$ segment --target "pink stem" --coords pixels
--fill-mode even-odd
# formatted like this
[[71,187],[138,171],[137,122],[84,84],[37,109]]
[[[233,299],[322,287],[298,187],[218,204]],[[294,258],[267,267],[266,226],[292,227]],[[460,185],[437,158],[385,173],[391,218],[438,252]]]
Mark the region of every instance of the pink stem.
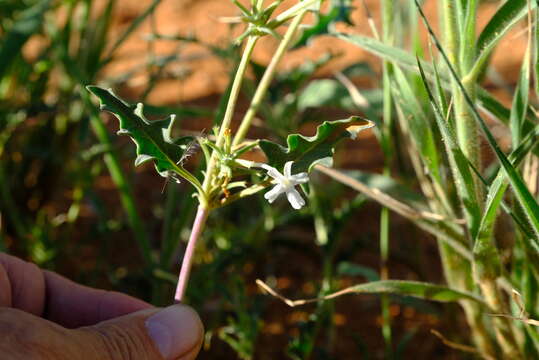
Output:
[[199,205],[195,219],[192,228],[190,236],[184,256],[178,280],[174,301],[178,302],[182,302],[188,282],[193,260],[197,241],[204,227],[208,215],[208,211],[204,206]]

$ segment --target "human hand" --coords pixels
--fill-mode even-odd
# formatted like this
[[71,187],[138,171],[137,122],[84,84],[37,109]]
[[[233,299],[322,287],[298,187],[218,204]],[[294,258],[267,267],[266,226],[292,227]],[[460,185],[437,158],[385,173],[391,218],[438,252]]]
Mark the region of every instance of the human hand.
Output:
[[198,315],[189,307],[182,305],[174,305],[163,309],[155,308],[144,302],[120,293],[94,289],[79,285],[55,273],[41,270],[35,265],[0,252],[0,353],[4,359],[81,359],[85,360],[130,359],[152,360],[157,359],[195,359],[202,343],[203,327]]

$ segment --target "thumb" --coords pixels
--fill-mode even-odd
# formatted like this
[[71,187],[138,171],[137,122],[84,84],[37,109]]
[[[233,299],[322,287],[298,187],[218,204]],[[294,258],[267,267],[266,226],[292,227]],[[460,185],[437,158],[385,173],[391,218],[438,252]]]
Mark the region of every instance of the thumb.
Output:
[[178,304],[162,309],[148,309],[102,322],[96,325],[73,330],[76,342],[80,348],[80,354],[85,356],[89,359],[111,359],[126,360],[131,359],[152,360],[156,359],[177,360],[186,360],[195,359],[202,343],[203,333],[203,327],[200,319],[196,312],[185,305]]

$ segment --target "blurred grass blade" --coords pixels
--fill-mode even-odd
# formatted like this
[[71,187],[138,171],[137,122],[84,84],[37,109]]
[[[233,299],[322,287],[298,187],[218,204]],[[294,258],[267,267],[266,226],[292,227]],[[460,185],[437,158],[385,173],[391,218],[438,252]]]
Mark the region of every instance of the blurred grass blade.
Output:
[[0,44],[0,79],[2,79],[9,66],[17,56],[21,55],[21,49],[28,39],[40,29],[43,24],[43,17],[45,12],[49,9],[52,0],[44,0],[23,11],[10,29],[6,34],[2,34],[2,40]]
[[85,24],[85,36],[84,43],[80,45],[80,52],[79,59],[81,56],[85,65],[87,74],[97,74],[102,67],[102,66],[99,60],[101,59],[107,44],[107,36],[109,33],[113,11],[117,0],[109,0],[105,8],[95,21],[88,19],[89,24]]
[[463,95],[466,102],[470,108],[472,116],[484,133],[489,144],[500,162],[508,177],[517,198],[524,210],[537,237],[539,234],[539,205],[530,192],[519,174],[509,161],[500,148],[485,122],[480,115],[470,97],[466,91],[456,72],[448,58],[443,48],[434,33],[430,25],[417,0],[416,1],[417,7],[432,38],[452,76]]
[[128,28],[124,32],[114,43],[110,48],[109,55],[102,61],[102,65],[107,63],[111,60],[114,55],[116,51],[123,43],[143,22],[147,17],[155,11],[156,7],[160,4],[161,0],[154,0],[143,13],[131,22]]
[[[337,170],[318,165],[317,164],[316,169],[321,172],[346,185],[362,193],[386,207],[415,223],[419,227],[437,237],[445,242],[465,259],[471,260],[472,256],[470,251],[467,247],[463,245],[464,239],[464,235],[461,228],[454,219],[445,219],[437,214],[418,210],[396,199],[377,188],[368,186],[361,177],[355,178]],[[373,175],[379,179],[383,175]]]
[[[334,36],[343,40],[351,43],[363,49],[368,51],[382,59],[393,62],[415,72],[419,73],[416,57],[405,51],[399,48],[387,45],[375,39],[355,34],[353,35],[341,33],[333,33]],[[477,95],[480,101],[480,105],[504,124],[509,124],[510,111],[487,91],[478,86],[477,89]],[[431,64],[421,60],[421,64],[428,80],[432,80],[434,73],[434,69]],[[441,81],[444,88],[449,89],[450,85],[447,77],[442,76]]]
[[[533,66],[534,72],[535,94],[538,99],[539,97],[539,24],[538,26],[539,18],[539,7],[537,6],[533,15],[533,20],[535,25],[533,33],[532,47],[533,59],[534,65]],[[539,1],[535,1],[539,4]]]
[[[416,58],[405,50],[392,46],[384,44],[384,43],[376,39],[356,34],[349,34],[334,32],[333,35],[338,38],[347,41],[376,55],[382,59],[393,62],[418,72]],[[432,74],[433,68],[428,62],[423,62],[422,64],[429,74]]]
[[413,297],[430,300],[444,302],[453,302],[461,300],[470,300],[483,303],[481,298],[474,294],[457,290],[444,286],[421,282],[413,281],[391,280],[386,280],[357,285],[351,287],[342,291],[350,293],[382,293]]
[[521,67],[519,79],[517,86],[514,93],[510,117],[510,121],[511,133],[513,148],[517,147],[521,140],[524,125],[527,113],[529,92],[530,88],[530,54],[531,49],[528,48],[525,55],[522,67]]
[[117,187],[123,207],[126,213],[128,222],[139,247],[140,252],[143,257],[147,267],[153,267],[153,259],[151,255],[152,250],[147,230],[137,210],[134,198],[134,193],[130,183],[128,182],[120,163],[118,156],[113,149],[114,147],[105,125],[100,119],[98,110],[92,103],[88,92],[83,91],[81,96],[90,112],[90,120],[96,136],[101,144],[105,146],[108,150],[104,155],[104,160],[111,177]]

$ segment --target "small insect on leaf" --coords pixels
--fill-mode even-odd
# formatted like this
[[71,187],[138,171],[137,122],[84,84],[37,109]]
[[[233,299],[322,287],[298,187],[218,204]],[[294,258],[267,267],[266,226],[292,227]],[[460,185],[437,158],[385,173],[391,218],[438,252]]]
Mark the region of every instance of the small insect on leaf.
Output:
[[[189,158],[194,155],[200,150],[200,146],[197,140],[204,137],[204,130],[202,130],[199,135],[194,137],[185,147],[184,152],[181,157],[175,164],[183,167],[184,162]],[[161,192],[163,194],[168,183],[171,178],[175,180],[177,184],[181,182],[180,177],[173,173],[174,172],[169,171],[164,182]]]

